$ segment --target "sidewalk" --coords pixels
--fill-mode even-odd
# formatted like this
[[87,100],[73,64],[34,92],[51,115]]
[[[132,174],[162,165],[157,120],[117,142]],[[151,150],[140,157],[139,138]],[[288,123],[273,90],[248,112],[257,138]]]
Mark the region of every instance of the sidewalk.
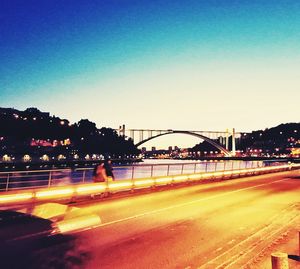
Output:
[[299,239],[300,223],[297,223],[296,227],[292,228],[279,238],[262,253],[261,257],[258,258],[247,268],[252,269],[272,269],[271,258],[271,254],[275,252],[280,252],[287,253],[289,258],[288,261],[289,269],[300,269],[299,245]]

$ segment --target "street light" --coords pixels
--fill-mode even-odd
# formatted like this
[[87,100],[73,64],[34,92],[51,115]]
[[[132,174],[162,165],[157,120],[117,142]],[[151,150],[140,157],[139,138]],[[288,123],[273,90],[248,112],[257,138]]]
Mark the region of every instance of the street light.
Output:
[[30,162],[31,160],[31,159],[30,155],[26,154],[23,156],[23,161],[26,162]]

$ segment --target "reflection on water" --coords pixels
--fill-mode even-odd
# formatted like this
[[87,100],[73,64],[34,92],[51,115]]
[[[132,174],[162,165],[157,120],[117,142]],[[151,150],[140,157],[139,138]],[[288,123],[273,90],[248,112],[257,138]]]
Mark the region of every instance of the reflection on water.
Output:
[[117,179],[123,179],[140,178],[173,175],[186,174],[215,171],[219,171],[237,169],[241,169],[255,167],[261,167],[266,165],[263,161],[207,161],[203,162],[187,160],[169,160],[145,159],[143,163],[139,163],[133,166],[114,166],[114,172]]

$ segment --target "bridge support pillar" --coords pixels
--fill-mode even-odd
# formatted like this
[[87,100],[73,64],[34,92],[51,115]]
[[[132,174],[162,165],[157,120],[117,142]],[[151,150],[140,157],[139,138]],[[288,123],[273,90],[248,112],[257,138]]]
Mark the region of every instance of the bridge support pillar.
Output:
[[124,124],[121,126],[119,126],[119,136],[123,136],[124,138],[125,134],[125,125]]
[[235,135],[235,128],[233,128],[232,131],[232,155],[235,156],[236,154],[236,150]]
[[229,148],[228,144],[229,140],[229,136],[228,129],[226,129],[226,133],[225,144],[225,149],[228,150]]

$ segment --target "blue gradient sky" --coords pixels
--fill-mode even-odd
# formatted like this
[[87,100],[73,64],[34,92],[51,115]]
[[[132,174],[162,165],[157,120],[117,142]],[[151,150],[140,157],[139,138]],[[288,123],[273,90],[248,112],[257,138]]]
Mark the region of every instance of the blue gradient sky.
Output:
[[105,1],[1,0],[0,8],[0,106],[22,109],[34,107],[74,122],[86,117],[98,125],[115,128],[124,123],[129,128],[150,128],[204,130],[224,130],[229,127],[235,127],[237,131],[248,131],[262,129],[288,122],[299,122],[300,78],[300,1],[278,0],[257,1],[227,0],[146,1],[112,0]]

